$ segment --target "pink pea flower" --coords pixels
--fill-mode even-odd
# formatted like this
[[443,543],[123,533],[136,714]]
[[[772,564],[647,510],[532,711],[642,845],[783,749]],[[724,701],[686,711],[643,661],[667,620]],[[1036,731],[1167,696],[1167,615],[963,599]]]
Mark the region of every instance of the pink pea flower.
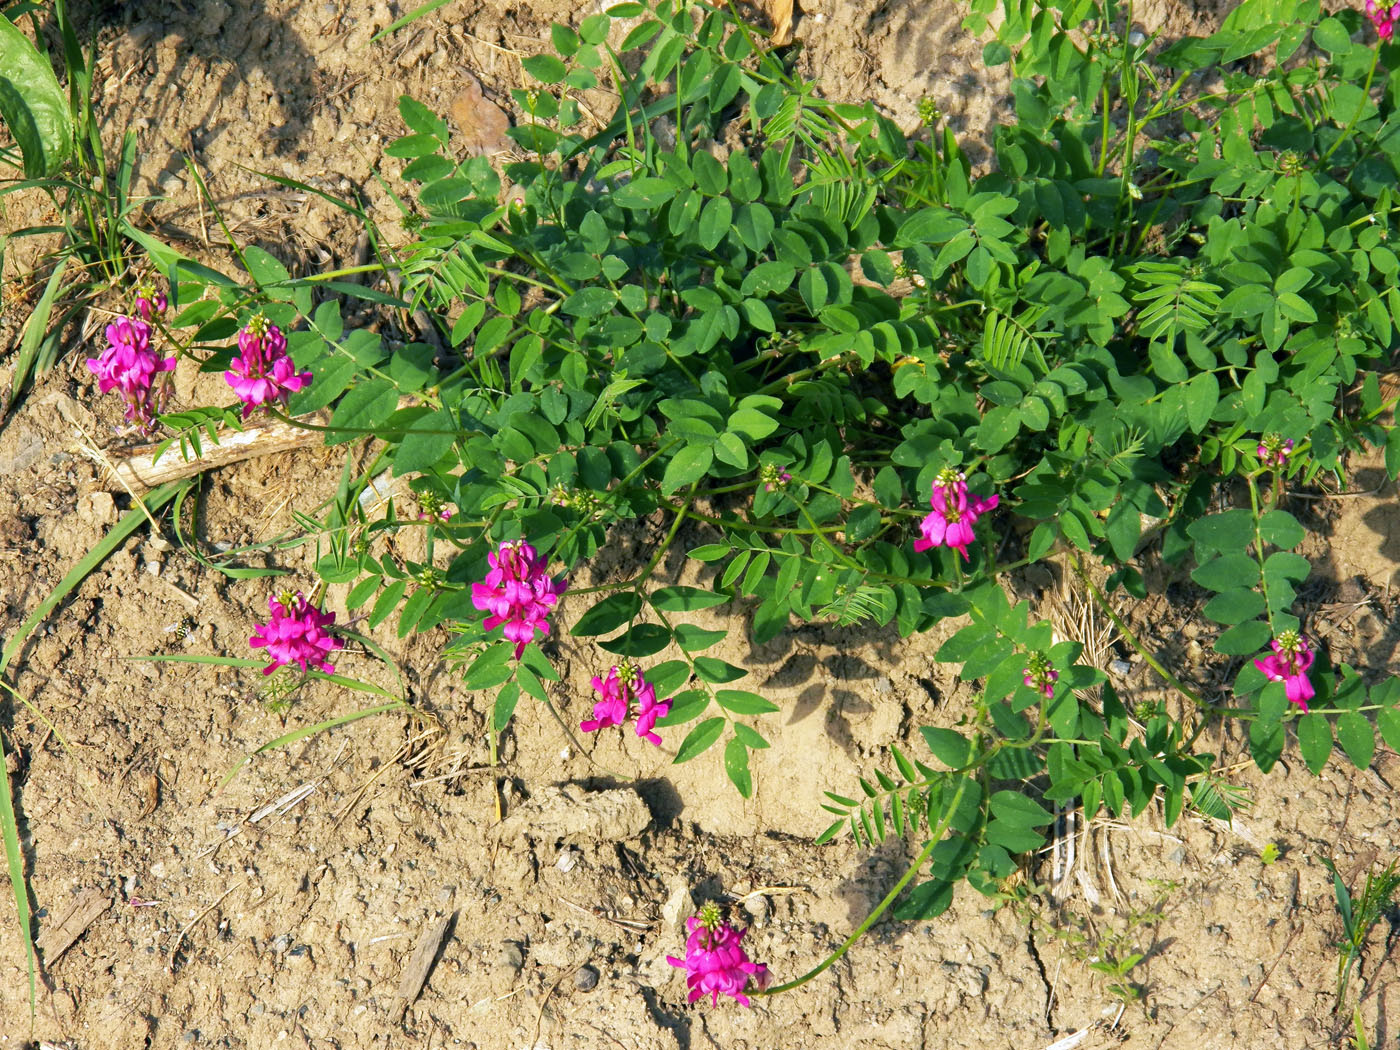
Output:
[[1048,658],[1039,652],[1031,653],[1027,666],[1023,671],[1023,681],[1026,686],[1033,689],[1048,699],[1054,696],[1054,684],[1060,677]]
[[1295,631],[1283,631],[1271,644],[1274,653],[1254,660],[1255,667],[1270,680],[1283,682],[1287,699],[1296,705],[1306,714],[1309,709],[1307,701],[1315,695],[1315,691],[1306,673],[1314,663],[1315,657],[1306,638]]
[[325,632],[335,621],[335,614],[323,612],[306,601],[301,592],[285,591],[281,595],[268,597],[272,620],[267,624],[258,626],[249,643],[252,647],[266,647],[272,661],[261,673],[268,675],[281,666],[296,663],[305,673],[309,666],[326,673],[334,671],[329,657],[332,652],[343,648],[343,642]]
[[139,426],[145,434],[154,430],[153,417],[165,395],[163,383],[153,402],[152,391],[156,376],[175,369],[176,357],[161,359],[151,347],[151,328],[143,319],[122,316],[107,326],[105,332],[109,346],[96,358],[86,360],[86,366],[99,380],[99,389],[104,393],[117,388],[127,405],[125,418]]
[[225,378],[244,405],[241,418],[247,419],[256,407],[278,402],[285,405],[291,393],[300,391],[312,381],[311,371],[297,373],[287,350],[286,338],[278,326],[257,315],[252,318],[238,336],[240,356],[234,358]]
[[488,631],[504,623],[504,638],[516,643],[515,658],[519,658],[536,633],[547,634],[549,629],[546,617],[566,588],[566,583],[548,577],[546,560],[527,542],[504,542],[488,556],[489,570],[484,582],[472,585],[472,602],[476,609],[490,613],[483,624]]
[[645,681],[641,671],[625,657],[621,664],[612,667],[606,679],[596,676],[592,677],[592,687],[600,698],[594,705],[594,717],[580,722],[580,729],[586,733],[609,727],[622,725],[631,713],[633,700],[637,705],[636,734],[659,747],[663,740],[653,729],[655,722],[669,712],[672,700],[657,701],[654,686]]
[[701,908],[700,914],[687,920],[688,936],[684,961],[667,955],[668,964],[686,969],[689,992],[688,1001],[693,1003],[708,993],[712,996],[712,1005],[717,1007],[719,994],[729,995],[745,1007],[752,1006],[745,992],[751,978],[758,989],[764,987],[768,979],[767,967],[749,960],[740,942],[747,930],[736,930],[721,920],[718,907],[711,902]]
[[1290,439],[1282,439],[1279,435],[1269,434],[1264,437],[1257,446],[1257,454],[1265,466],[1283,467],[1294,447],[1294,441]]
[[922,520],[920,527],[922,538],[914,542],[915,551],[924,551],[943,544],[960,552],[964,560],[969,560],[967,548],[975,539],[973,526],[980,516],[998,505],[999,496],[995,495],[985,499],[969,495],[964,474],[946,467],[933,481],[930,504],[933,511]]
[[1366,0],[1365,9],[1376,30],[1379,37],[1384,43],[1392,40],[1397,23],[1400,23],[1400,2],[1387,3],[1383,2],[1379,3],[1374,0]]

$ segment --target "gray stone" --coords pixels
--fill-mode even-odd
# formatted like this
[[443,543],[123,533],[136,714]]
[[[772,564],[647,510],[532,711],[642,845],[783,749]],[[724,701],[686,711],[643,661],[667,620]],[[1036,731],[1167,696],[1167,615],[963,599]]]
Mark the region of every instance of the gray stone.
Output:
[[591,966],[583,966],[575,973],[574,984],[576,991],[587,992],[596,987],[599,981],[599,972]]
[[512,941],[504,941],[497,955],[497,964],[518,973],[523,969],[524,963],[523,953],[519,944]]

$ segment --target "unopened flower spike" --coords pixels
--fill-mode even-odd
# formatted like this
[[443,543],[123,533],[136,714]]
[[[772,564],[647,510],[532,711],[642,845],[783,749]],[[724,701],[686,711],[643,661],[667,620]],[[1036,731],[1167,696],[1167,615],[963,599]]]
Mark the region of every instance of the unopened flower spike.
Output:
[[1033,689],[1048,699],[1054,695],[1054,685],[1059,676],[1048,657],[1038,651],[1030,655],[1027,666],[1023,670],[1023,681],[1026,686]]
[[312,667],[329,674],[334,670],[329,658],[332,652],[343,648],[343,642],[326,632],[335,620],[334,612],[324,612],[307,602],[301,591],[286,590],[269,598],[270,622],[257,628],[249,643],[253,648],[266,647],[272,662],[261,672],[267,676],[280,667],[296,663],[304,673]]
[[784,489],[792,479],[792,475],[785,469],[778,465],[770,463],[765,463],[760,466],[759,479],[764,486],[766,491],[771,492],[777,489]]
[[1294,448],[1294,441],[1290,439],[1283,439],[1279,434],[1267,434],[1262,438],[1257,447],[1257,453],[1264,466],[1284,467]]
[[251,318],[238,337],[240,355],[234,358],[225,378],[243,404],[242,416],[245,420],[257,407],[280,403],[285,406],[291,394],[305,388],[312,380],[312,373],[308,371],[298,373],[287,351],[287,340],[279,327],[260,314]]
[[528,542],[503,542],[488,557],[489,570],[483,583],[472,584],[472,602],[477,609],[489,613],[483,625],[487,631],[504,624],[504,638],[515,643],[515,658],[519,659],[536,634],[545,635],[549,629],[546,618],[566,588],[564,581],[552,579],[547,572],[547,562]]
[[717,1007],[720,994],[728,995],[745,1007],[752,1005],[745,993],[751,980],[756,988],[763,988],[768,982],[767,966],[751,962],[740,943],[747,930],[736,930],[722,919],[718,905],[708,901],[697,915],[687,919],[688,935],[684,960],[667,955],[668,964],[686,970],[689,992],[688,1001],[693,1003],[707,994],[711,995],[712,1005]]
[[1270,680],[1284,683],[1286,698],[1305,713],[1309,711],[1308,702],[1316,693],[1307,673],[1315,661],[1315,657],[1305,636],[1295,631],[1286,630],[1271,642],[1273,653],[1254,660],[1255,667]]
[[144,282],[137,287],[135,303],[136,310],[145,322],[150,323],[156,317],[163,317],[168,308],[168,301],[164,292],[159,291],[149,282]]
[[920,526],[922,537],[914,542],[914,549],[921,552],[942,545],[958,550],[964,560],[969,560],[968,547],[975,539],[973,527],[980,516],[998,505],[999,496],[995,495],[985,499],[969,495],[965,474],[955,468],[946,467],[934,478],[930,503],[932,512],[924,518]]

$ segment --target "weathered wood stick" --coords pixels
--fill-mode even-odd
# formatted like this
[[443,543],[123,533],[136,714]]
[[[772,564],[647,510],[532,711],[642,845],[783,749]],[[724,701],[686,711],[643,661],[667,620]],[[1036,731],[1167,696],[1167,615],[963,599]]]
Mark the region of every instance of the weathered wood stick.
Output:
[[57,920],[44,925],[37,940],[37,946],[46,966],[50,966],[72,946],[86,931],[112,904],[111,894],[91,886],[77,896]]
[[[139,446],[109,458],[119,481],[114,479],[113,489],[122,483],[138,492],[211,469],[259,456],[320,444],[324,440],[322,431],[298,427],[280,420],[273,420],[261,425],[249,427],[241,431],[224,431],[217,446],[206,439],[201,441],[202,454],[185,460],[179,442],[171,444],[157,459],[154,453],[157,445]],[[323,426],[329,423],[329,413],[324,411],[300,417],[301,421]]]
[[396,1023],[402,1023],[408,1009],[417,998],[425,985],[436,960],[438,950],[457,915],[456,911],[426,924],[421,934],[415,950],[403,969],[390,1015]]

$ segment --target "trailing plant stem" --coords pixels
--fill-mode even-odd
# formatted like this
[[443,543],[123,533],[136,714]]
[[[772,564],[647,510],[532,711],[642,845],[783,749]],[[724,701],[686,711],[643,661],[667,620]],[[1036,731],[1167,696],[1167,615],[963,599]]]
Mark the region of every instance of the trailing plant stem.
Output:
[[937,828],[932,831],[929,839],[901,878],[856,930],[831,954],[811,970],[799,977],[772,988],[758,991],[758,995],[770,996],[799,987],[819,975],[839,960],[879,918],[888,908],[922,867],[945,834],[960,804],[969,780],[964,777]]

